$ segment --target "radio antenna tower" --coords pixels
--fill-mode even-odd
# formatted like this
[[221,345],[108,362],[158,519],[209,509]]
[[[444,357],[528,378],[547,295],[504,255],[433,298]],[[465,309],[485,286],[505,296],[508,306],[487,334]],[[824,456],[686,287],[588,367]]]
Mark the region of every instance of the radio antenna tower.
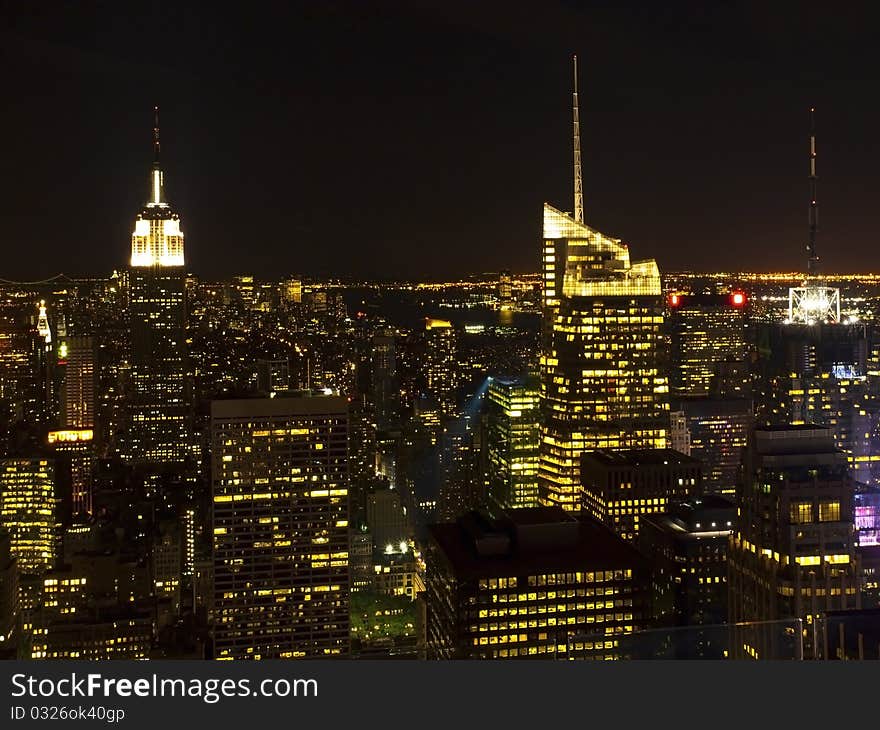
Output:
[[582,179],[579,113],[578,94],[578,71],[577,56],[573,55],[574,84],[573,89],[573,125],[574,187],[574,218],[576,222],[583,224],[584,219]]
[[840,289],[825,286],[819,281],[809,282],[810,277],[818,277],[819,257],[816,250],[816,237],[818,226],[817,184],[816,163],[816,142],[814,117],[815,109],[810,107],[809,189],[810,195],[809,216],[809,232],[807,246],[807,267],[806,278],[802,286],[789,288],[789,305],[786,323],[813,325],[823,323],[840,323]]
[[807,276],[814,276],[818,274],[819,257],[816,250],[816,237],[818,225],[817,183],[816,164],[816,144],[814,108],[810,108],[810,136],[809,171],[809,191],[810,195],[809,216],[809,234],[807,246]]

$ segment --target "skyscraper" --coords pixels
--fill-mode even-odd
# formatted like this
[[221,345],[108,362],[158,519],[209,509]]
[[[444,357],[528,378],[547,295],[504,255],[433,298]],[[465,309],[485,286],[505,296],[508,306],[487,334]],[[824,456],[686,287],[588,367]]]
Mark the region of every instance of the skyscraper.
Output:
[[708,494],[734,494],[743,453],[753,421],[751,401],[745,398],[684,397],[671,400],[672,447],[699,460],[703,465],[703,478],[704,492]]
[[425,371],[428,390],[443,416],[455,415],[457,388],[457,368],[456,364],[457,340],[455,329],[450,321],[428,318],[425,325],[426,350]]
[[[737,493],[738,524],[730,545],[730,620],[735,623],[801,618],[806,630],[824,611],[860,607],[860,577],[856,562],[854,516],[854,483],[848,471],[846,457],[835,445],[830,428],[801,425],[758,428],[754,432],[744,463],[743,478]],[[748,647],[747,653],[759,658],[772,656],[772,643]],[[808,629],[804,634],[807,654],[816,648],[812,640],[813,634]]]
[[631,261],[629,247],[619,239],[605,235],[584,224],[580,172],[580,142],[576,85],[574,99],[575,196],[574,217],[545,203],[543,222],[543,322],[540,364],[543,425],[540,452],[539,479],[543,503],[577,511],[581,507],[580,453],[597,449],[666,448],[668,427],[668,382],[660,363],[663,315],[660,274],[655,260]]
[[486,446],[489,477],[489,495],[493,503],[506,508],[534,507],[539,505],[538,472],[538,454],[540,435],[539,384],[525,378],[492,378],[488,391],[488,408],[486,430]]
[[665,512],[674,505],[702,494],[702,466],[697,460],[671,449],[640,449],[607,451],[601,450],[583,452],[581,464],[581,481],[583,489],[583,508],[627,541],[638,537],[640,516]]
[[12,555],[17,559],[19,570],[22,574],[38,575],[52,567],[57,556],[56,529],[56,506],[54,462],[50,459],[38,458],[10,458],[0,460],[0,528],[4,528],[9,534]]
[[256,659],[341,656],[349,653],[349,500],[347,400],[337,395],[264,398],[213,401],[212,406],[212,453],[215,655],[216,659]]
[[179,216],[165,198],[164,175],[160,162],[158,115],[157,109],[154,131],[154,160],[151,173],[150,199],[137,217],[132,237],[129,286],[130,349],[130,391],[128,398],[127,437],[123,455],[136,463],[157,464],[180,463],[185,460],[189,447],[189,414],[187,381],[186,310],[184,252],[184,239]]
[[719,374],[717,365],[728,362],[744,363],[746,354],[745,321],[746,294],[736,291],[728,294],[702,294],[690,295],[675,293],[668,296],[668,318],[666,323],[670,339],[670,355],[671,367],[670,390],[673,394],[687,396],[704,396],[709,395],[713,377]]
[[95,425],[95,349],[93,336],[68,337],[59,337],[58,350],[58,365],[63,368],[63,378],[60,401],[60,427],[66,429],[93,429]]
[[426,582],[428,659],[568,659],[577,656],[615,656],[619,636],[646,627],[649,620],[650,566],[647,560],[604,526],[586,516],[570,515],[557,506],[501,511],[497,517],[478,512],[466,513],[455,522],[430,526]]

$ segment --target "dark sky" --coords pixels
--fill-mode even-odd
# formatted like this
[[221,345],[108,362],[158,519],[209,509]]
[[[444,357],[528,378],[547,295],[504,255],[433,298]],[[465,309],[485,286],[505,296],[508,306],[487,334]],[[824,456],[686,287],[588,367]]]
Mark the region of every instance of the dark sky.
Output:
[[0,72],[4,174],[0,178],[0,278],[32,279],[55,273],[100,273],[125,264],[133,218],[147,196],[152,104],[160,104],[167,193],[182,215],[189,269],[207,279],[237,273],[437,278],[507,268],[517,271],[538,270],[541,203],[571,209],[570,55],[580,57],[586,222],[630,242],[635,258],[655,256],[662,269],[800,269],[807,224],[807,109],[817,106],[820,219],[818,247],[826,271],[880,271],[876,218],[880,161],[880,64],[877,57],[877,22],[850,2],[836,9],[830,3],[436,2],[145,3],[130,1],[50,3],[0,0]]

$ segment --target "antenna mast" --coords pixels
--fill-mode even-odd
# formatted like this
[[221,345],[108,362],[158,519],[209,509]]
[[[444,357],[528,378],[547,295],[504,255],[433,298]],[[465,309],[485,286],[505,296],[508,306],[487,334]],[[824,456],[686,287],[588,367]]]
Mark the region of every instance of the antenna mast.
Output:
[[815,276],[818,272],[819,257],[816,251],[816,237],[818,225],[817,185],[816,162],[816,143],[814,113],[815,109],[810,108],[810,132],[809,185],[810,198],[809,215],[809,236],[807,246],[807,276]]
[[154,162],[157,166],[160,161],[160,151],[159,128],[159,107],[154,105],[154,115],[153,138],[154,158]]
[[574,217],[576,222],[584,224],[582,177],[580,138],[579,107],[578,102],[578,73],[577,56],[573,55],[574,82],[573,91],[573,125],[574,185]]

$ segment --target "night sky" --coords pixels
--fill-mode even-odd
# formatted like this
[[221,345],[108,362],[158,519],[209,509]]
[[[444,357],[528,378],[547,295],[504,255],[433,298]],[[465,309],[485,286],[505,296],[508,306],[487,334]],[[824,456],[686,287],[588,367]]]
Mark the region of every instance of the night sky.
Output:
[[586,220],[590,225],[629,242],[635,258],[656,257],[662,270],[800,270],[807,231],[808,107],[817,106],[820,224],[818,248],[825,271],[880,271],[876,218],[880,161],[880,62],[877,58],[877,19],[826,3],[682,3],[468,2],[237,3],[40,2],[0,0],[0,71],[4,173],[0,179],[0,278],[34,279],[53,274],[105,273],[126,263],[133,219],[147,197],[153,104],[160,104],[167,195],[182,216],[189,270],[206,279],[234,274],[433,278],[500,270],[537,271],[542,202],[571,210],[570,54],[581,59],[581,106]]

